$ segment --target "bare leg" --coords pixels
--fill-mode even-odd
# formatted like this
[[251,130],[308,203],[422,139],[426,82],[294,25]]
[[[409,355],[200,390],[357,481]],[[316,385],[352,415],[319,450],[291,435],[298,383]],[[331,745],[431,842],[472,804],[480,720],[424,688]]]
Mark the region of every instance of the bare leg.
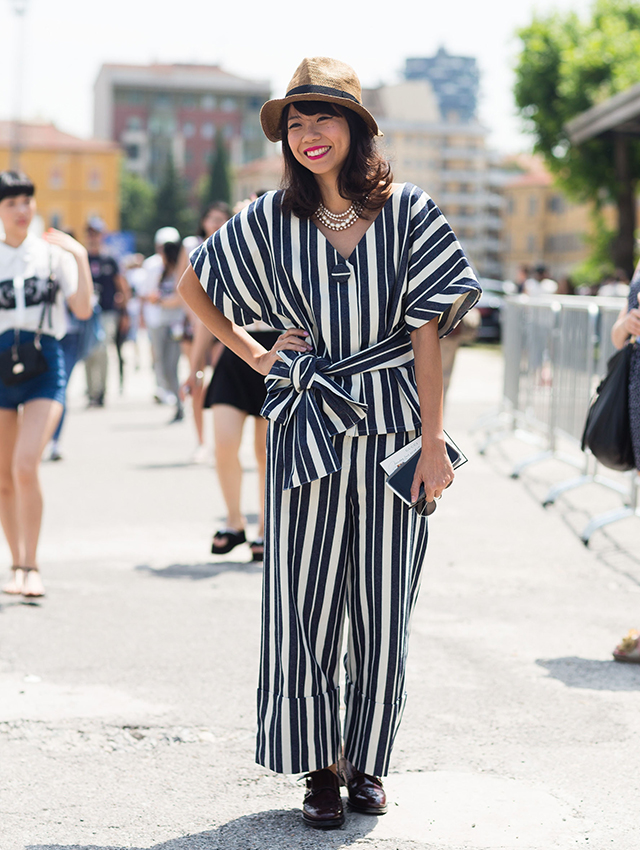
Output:
[[[23,564],[19,541],[16,494],[12,471],[13,457],[18,430],[18,412],[10,409],[0,409],[0,520],[11,554],[14,567]],[[2,587],[5,593],[21,593],[23,576],[22,572],[14,570],[10,581]]]
[[[13,475],[17,493],[18,522],[23,560],[21,566],[37,568],[36,553],[42,518],[42,496],[38,473],[39,466],[44,448],[54,432],[62,412],[62,406],[59,402],[48,399],[36,399],[24,405],[13,458]],[[43,588],[38,572],[34,570],[24,574],[23,593],[27,595],[41,595]]]
[[197,435],[198,446],[203,446],[205,442],[204,437],[204,433],[203,418],[204,420],[203,408],[205,393],[205,387],[201,384],[195,386],[192,395],[192,407],[194,423],[196,429]]
[[213,411],[216,466],[221,489],[227,510],[227,525],[229,529],[240,531],[244,528],[245,522],[240,506],[242,471],[239,456],[243,427],[247,416],[245,412],[229,405],[218,404],[213,406]]

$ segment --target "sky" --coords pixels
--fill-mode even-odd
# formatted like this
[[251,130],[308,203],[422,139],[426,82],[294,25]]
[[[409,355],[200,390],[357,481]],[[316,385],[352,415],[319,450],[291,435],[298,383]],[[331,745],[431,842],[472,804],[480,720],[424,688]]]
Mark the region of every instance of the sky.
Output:
[[[60,129],[88,138],[93,132],[93,84],[102,63],[190,62],[219,65],[225,70],[246,78],[269,81],[274,97],[282,97],[296,67],[304,56],[328,55],[352,64],[365,87],[400,81],[406,56],[431,56],[442,46],[451,54],[476,57],[481,74],[480,119],[489,130],[489,146],[503,153],[527,151],[532,143],[512,105],[513,69],[518,51],[517,29],[528,24],[535,14],[545,15],[554,10],[587,13],[592,0],[391,0],[301,2],[297,0],[183,0],[152,3],[148,0],[107,0],[101,4],[79,0],[0,0],[0,31],[3,35],[0,57],[0,119],[12,118],[19,109],[21,119],[53,121]],[[20,84],[20,20],[14,10],[16,3],[27,3],[24,19],[23,76]]]

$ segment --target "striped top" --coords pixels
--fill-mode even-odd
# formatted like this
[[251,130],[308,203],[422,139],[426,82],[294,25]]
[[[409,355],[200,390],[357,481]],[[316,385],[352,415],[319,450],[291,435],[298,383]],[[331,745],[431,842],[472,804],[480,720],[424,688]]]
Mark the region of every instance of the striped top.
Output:
[[306,450],[316,457],[292,470],[291,486],[319,477],[315,472],[333,471],[331,457],[318,461],[317,454],[332,454],[325,436],[344,431],[359,435],[417,430],[421,425],[410,332],[438,316],[440,336],[446,336],[478,299],[480,290],[468,262],[446,219],[426,192],[410,184],[397,184],[382,210],[347,259],[339,255],[313,221],[300,219],[280,208],[281,192],[268,192],[233,218],[191,254],[191,264],[210,298],[226,317],[242,327],[258,319],[277,329],[301,328],[309,332],[314,354],[283,352],[266,380],[268,393],[262,415],[292,427],[292,451],[297,454]]

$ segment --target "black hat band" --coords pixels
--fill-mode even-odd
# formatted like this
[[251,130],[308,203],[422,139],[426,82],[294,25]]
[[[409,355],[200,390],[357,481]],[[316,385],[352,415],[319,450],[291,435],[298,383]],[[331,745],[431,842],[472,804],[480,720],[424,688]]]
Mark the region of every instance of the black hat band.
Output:
[[350,93],[329,87],[314,85],[305,85],[294,88],[288,91],[285,97],[301,94],[318,94],[343,98],[348,99],[360,106],[362,105],[358,99]]

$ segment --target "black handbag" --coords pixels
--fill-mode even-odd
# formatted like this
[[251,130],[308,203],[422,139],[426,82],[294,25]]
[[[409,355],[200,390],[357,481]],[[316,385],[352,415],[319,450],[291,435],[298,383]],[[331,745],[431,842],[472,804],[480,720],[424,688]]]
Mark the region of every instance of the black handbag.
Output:
[[44,373],[48,370],[48,363],[41,349],[41,338],[43,325],[47,309],[49,314],[49,325],[52,326],[51,309],[57,288],[57,284],[53,274],[50,254],[50,268],[46,294],[38,327],[33,340],[20,344],[20,329],[14,328],[14,342],[10,349],[0,352],[0,380],[7,386],[13,386],[23,383]]
[[628,388],[631,359],[636,345],[630,342],[609,359],[607,373],[597,389],[595,398],[590,405],[582,438],[582,450],[588,448],[600,463],[612,469],[626,471],[636,468],[631,435]]
[[41,349],[40,333],[37,333],[33,340],[23,343],[19,342],[19,330],[15,329],[15,338],[12,347],[0,353],[0,379],[7,386],[18,385],[42,374],[48,370],[48,363]]

